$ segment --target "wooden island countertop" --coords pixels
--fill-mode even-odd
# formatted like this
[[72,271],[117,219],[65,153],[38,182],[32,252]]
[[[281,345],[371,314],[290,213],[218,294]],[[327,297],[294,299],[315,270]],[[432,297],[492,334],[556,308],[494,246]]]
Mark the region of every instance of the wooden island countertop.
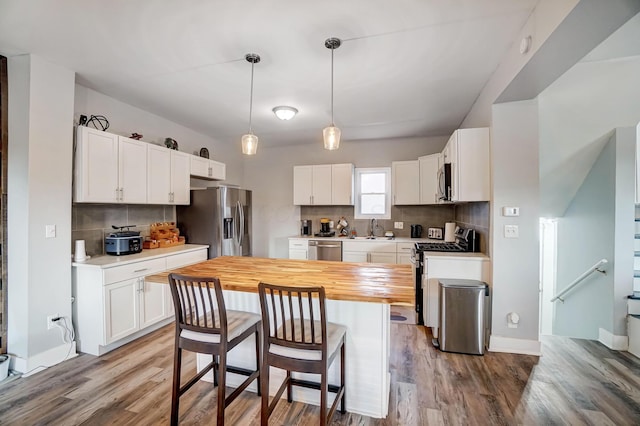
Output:
[[273,284],[305,286],[324,286],[327,299],[337,300],[410,305],[414,303],[414,288],[411,265],[378,264],[307,260],[277,259],[253,257],[222,256],[192,265],[147,276],[146,281],[167,283],[169,272],[204,277],[218,277],[224,289],[229,290],[257,293],[258,282],[262,281]]

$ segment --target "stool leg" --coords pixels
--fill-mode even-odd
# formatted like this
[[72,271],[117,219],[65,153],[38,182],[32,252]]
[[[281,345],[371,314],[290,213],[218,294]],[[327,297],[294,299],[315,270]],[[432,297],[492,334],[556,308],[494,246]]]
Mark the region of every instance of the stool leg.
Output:
[[287,400],[290,404],[292,401],[292,385],[293,387],[291,380],[291,371],[289,370],[287,370],[286,378],[287,382]]
[[225,399],[226,383],[226,348],[224,348],[219,356],[219,369],[218,386],[217,409],[217,426],[224,426]]
[[346,385],[345,387],[346,379],[346,368],[345,364],[346,360],[345,351],[346,353],[344,338],[343,343],[341,349],[341,372],[340,370],[341,387],[343,387],[343,394],[341,400],[341,408],[340,413],[345,414],[346,412]]
[[321,374],[321,383],[320,390],[321,394],[320,403],[320,408],[321,412],[320,415],[320,424],[324,426],[327,424],[327,409],[328,389],[328,385],[327,368],[326,364],[324,370]]
[[261,384],[261,426],[268,426],[269,410],[269,366],[267,362],[267,355],[263,354],[261,366],[260,376]]
[[[261,370],[261,358],[260,354],[261,334],[260,327],[258,327],[255,332],[256,366],[256,370],[259,371]],[[261,386],[261,380],[262,372],[260,372],[257,378],[257,395],[260,396],[262,391]]]
[[180,385],[181,367],[181,361],[182,349],[176,346],[174,353],[173,378],[172,392],[171,403],[171,419],[170,421],[171,425],[178,425],[179,411]]
[[219,363],[216,355],[213,355],[212,354],[214,363],[212,371],[214,382],[214,387],[218,386],[218,385]]

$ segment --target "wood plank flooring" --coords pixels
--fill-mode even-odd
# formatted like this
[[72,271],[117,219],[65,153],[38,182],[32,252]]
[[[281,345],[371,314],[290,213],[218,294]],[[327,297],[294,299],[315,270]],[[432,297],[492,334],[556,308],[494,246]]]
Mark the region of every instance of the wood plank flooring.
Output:
[[[390,425],[551,425],[560,424],[583,425],[640,425],[640,360],[627,352],[613,352],[597,342],[557,337],[544,337],[542,357],[494,353],[477,356],[439,352],[430,345],[431,337],[424,327],[393,322],[392,333],[390,410],[387,419],[374,419],[350,413],[334,415],[333,425],[385,426]],[[100,357],[81,355],[33,376],[14,380],[0,387],[0,425],[146,425],[169,424],[173,329],[171,324],[126,346]],[[215,424],[216,390],[208,383],[197,383],[181,400],[181,425]],[[295,402],[289,405],[284,399],[278,405],[270,420],[273,425],[317,425],[318,407]],[[230,425],[259,425],[259,396],[245,391],[226,411],[226,423]],[[184,361],[184,371],[195,369],[195,355],[189,354]]]

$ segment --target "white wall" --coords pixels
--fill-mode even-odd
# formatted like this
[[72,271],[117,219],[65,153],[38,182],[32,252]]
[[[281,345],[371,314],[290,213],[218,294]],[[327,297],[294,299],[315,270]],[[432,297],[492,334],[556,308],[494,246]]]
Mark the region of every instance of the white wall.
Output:
[[[129,136],[135,132],[143,135],[142,141],[163,145],[165,139],[169,137],[176,140],[179,145],[179,151],[197,155],[202,147],[206,147],[209,151],[211,159],[225,163],[227,167],[227,178],[225,183],[239,185],[243,185],[243,166],[239,134],[237,141],[220,140],[197,132],[161,117],[145,111],[93,90],[77,84],[75,88],[75,122],[77,123],[80,115],[104,115],[108,120],[110,125],[107,131],[124,136]],[[208,186],[201,181],[193,183],[204,186]]]
[[554,334],[595,340],[599,338],[601,328],[616,336],[626,336],[627,296],[632,293],[633,283],[635,192],[635,160],[636,132],[634,127],[612,131],[606,144],[563,217],[558,220],[558,290],[564,288],[577,277],[602,258],[608,259],[606,275],[594,273],[564,297],[565,303],[555,303]]
[[[523,101],[493,105],[491,155],[493,188],[491,209],[491,227],[493,276],[492,332],[490,350],[511,352],[521,348],[521,352],[536,353],[540,348],[538,340],[539,316],[539,221],[538,109],[537,101]],[[519,226],[519,238],[509,239],[504,237],[504,228],[506,224]],[[501,217],[501,209],[506,206],[516,206],[520,208],[520,217]],[[507,328],[507,314],[511,312],[519,313],[520,321],[518,328]]]
[[[71,319],[71,269],[70,265],[72,146],[74,72],[33,56],[10,57],[8,61],[9,89],[8,241],[8,290],[10,302],[8,308],[8,352],[18,357],[13,367],[24,372],[44,363],[59,362],[67,352],[58,329],[47,330],[46,316],[56,314]],[[56,225],[56,238],[45,239],[45,225]]]
[[293,165],[303,165],[344,163],[353,163],[357,167],[391,166],[392,161],[416,159],[422,155],[440,152],[447,141],[447,137],[365,141],[342,141],[339,151],[328,151],[323,148],[321,139],[314,145],[277,147],[273,148],[259,148],[256,156],[245,158],[245,187],[253,191],[253,256],[288,258],[288,237],[299,235],[300,225],[300,206],[293,206]]
[[[461,125],[462,128],[485,127],[489,126],[491,121],[491,107],[496,100],[509,84],[525,66],[545,42],[552,33],[580,0],[540,0],[533,12],[504,56],[500,64],[483,89]],[[531,36],[531,48],[525,55],[520,53],[520,41],[526,36]]]
[[640,73],[640,56],[623,59],[581,63],[577,64],[554,83],[539,96],[540,110],[540,137],[541,189],[544,196],[541,201],[541,215],[552,217],[562,216],[607,140],[601,137],[616,128],[633,126],[640,122],[640,85],[637,80]]

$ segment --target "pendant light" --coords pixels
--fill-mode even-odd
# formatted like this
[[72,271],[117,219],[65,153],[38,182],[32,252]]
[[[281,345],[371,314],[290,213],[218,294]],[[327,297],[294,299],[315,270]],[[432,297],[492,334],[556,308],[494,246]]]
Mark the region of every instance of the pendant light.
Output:
[[333,70],[334,50],[341,46],[341,39],[331,37],[325,40],[325,47],[331,50],[331,125],[323,129],[324,148],[328,150],[335,150],[339,148],[341,133],[340,129],[335,126],[334,121],[334,117],[333,84]]
[[245,55],[245,59],[251,64],[251,81],[250,98],[249,121],[249,132],[242,136],[242,153],[246,155],[255,155],[257,151],[258,137],[252,133],[252,110],[253,88],[254,66],[255,64],[260,62],[260,56],[257,54],[250,53]]

